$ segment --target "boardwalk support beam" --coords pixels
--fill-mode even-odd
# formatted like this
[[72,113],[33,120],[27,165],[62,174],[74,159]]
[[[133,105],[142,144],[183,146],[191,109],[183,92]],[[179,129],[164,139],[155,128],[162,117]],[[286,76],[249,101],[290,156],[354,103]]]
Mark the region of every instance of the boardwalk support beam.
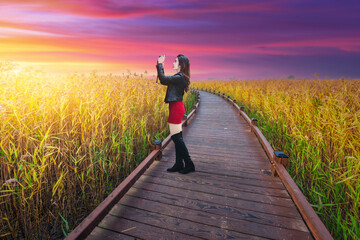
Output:
[[276,172],[276,167],[274,162],[271,162],[271,168],[272,176],[277,177],[278,175],[277,170]]
[[156,140],[152,143],[153,149],[154,150],[159,150],[159,154],[158,155],[155,159],[156,160],[160,160],[162,157],[162,152],[161,147],[162,141],[160,140]]
[[188,115],[184,114],[182,119],[184,122],[183,126],[186,127],[187,127],[187,120],[186,122],[187,118],[187,116]]
[[255,128],[253,127],[256,127],[258,123],[257,119],[253,118],[252,120],[251,118],[251,131],[255,132]]

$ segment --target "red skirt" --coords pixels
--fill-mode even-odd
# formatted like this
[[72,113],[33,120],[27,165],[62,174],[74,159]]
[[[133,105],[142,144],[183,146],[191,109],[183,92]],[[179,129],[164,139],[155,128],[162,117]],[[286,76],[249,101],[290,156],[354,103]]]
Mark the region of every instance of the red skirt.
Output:
[[169,102],[169,112],[168,123],[177,124],[178,124],[182,123],[182,119],[184,114],[185,114],[185,108],[182,101],[178,101],[174,102]]

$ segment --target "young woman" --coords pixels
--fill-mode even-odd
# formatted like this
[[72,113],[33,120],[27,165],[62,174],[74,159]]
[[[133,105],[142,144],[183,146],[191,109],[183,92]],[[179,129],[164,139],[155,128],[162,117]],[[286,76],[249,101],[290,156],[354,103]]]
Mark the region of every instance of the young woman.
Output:
[[[185,109],[182,101],[183,99],[184,91],[188,91],[190,83],[190,64],[188,58],[180,53],[176,58],[172,68],[178,72],[172,76],[165,76],[164,73],[163,64],[165,59],[165,55],[159,56],[156,66],[161,85],[167,85],[167,89],[165,98],[165,102],[169,104],[169,115],[168,120],[171,138],[175,144],[176,158],[174,166],[166,170],[169,172],[178,172],[185,174],[195,171],[195,167],[190,157],[182,136],[182,118],[185,112]],[[185,163],[184,167],[183,159]]]

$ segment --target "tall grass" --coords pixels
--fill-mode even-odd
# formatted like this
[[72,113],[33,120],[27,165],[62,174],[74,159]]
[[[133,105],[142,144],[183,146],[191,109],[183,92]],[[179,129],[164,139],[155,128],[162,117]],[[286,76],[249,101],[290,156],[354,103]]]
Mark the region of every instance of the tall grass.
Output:
[[[164,104],[165,87],[155,83],[155,79],[147,79],[141,75],[131,74],[122,77],[109,75],[101,77],[94,72],[89,76],[75,74],[64,77],[48,77],[44,74],[29,71],[16,74],[0,72],[0,238],[53,239],[63,238],[113,190],[151,151],[151,142],[156,139],[164,139],[168,134],[167,122],[168,105]],[[194,95],[186,94],[184,101],[191,106],[197,100]]]
[[193,87],[206,88],[223,92],[237,100],[239,105],[245,105],[246,112],[252,118],[257,118],[259,127],[275,150],[281,150],[290,155],[291,163],[287,169],[312,205],[335,239],[360,239],[360,233],[359,207],[360,197],[360,80],[341,79],[337,80],[303,80],[269,79],[267,80],[241,81],[203,81],[194,83]]

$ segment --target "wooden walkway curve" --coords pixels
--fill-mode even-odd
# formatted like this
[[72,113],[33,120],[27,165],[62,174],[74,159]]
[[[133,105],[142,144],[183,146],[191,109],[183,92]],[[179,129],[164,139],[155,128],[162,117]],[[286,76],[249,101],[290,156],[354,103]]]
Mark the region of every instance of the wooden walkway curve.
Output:
[[313,238],[287,191],[279,178],[271,176],[271,165],[261,145],[247,123],[239,114],[233,106],[221,97],[201,91],[201,104],[194,119],[183,131],[184,140],[196,167],[196,172],[185,175],[166,172],[166,168],[170,167],[174,164],[175,152],[172,141],[164,150],[162,160],[154,162],[90,234],[86,239],[313,239]]

